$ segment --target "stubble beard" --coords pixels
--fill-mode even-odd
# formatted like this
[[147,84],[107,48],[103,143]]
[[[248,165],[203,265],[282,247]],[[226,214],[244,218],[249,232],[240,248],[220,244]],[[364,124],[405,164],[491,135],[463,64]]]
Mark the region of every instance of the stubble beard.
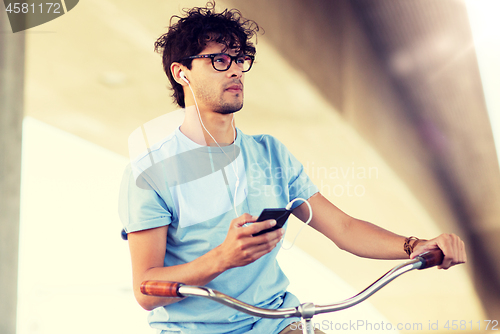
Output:
[[219,114],[225,115],[234,113],[242,109],[243,105],[243,91],[234,95],[229,97],[227,96],[225,97],[227,91],[223,90],[217,98],[217,92],[213,89],[208,88],[204,84],[201,89],[195,89],[196,95],[199,99],[199,100],[204,102],[203,104],[210,108],[215,112]]
[[242,109],[243,105],[243,98],[239,101],[233,103],[223,102],[221,97],[220,107],[214,110],[216,112],[223,115],[230,114],[234,113]]
[[[217,113],[224,115],[234,113],[242,109],[243,105],[243,92],[240,93],[234,96],[235,101],[228,101],[224,99],[224,92],[220,95],[218,99],[210,98],[210,92],[205,92],[201,95],[204,97],[205,101],[209,102],[208,105],[212,105],[212,110]],[[236,99],[240,96],[241,94],[241,99]]]

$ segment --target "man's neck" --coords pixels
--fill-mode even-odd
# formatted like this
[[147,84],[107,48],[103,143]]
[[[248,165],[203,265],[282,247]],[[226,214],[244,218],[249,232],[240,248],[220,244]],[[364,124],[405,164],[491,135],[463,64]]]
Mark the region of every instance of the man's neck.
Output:
[[183,123],[180,128],[181,132],[197,144],[205,146],[226,146],[232,144],[235,139],[235,131],[232,124],[233,118],[233,114],[223,114],[212,112],[200,111],[202,122],[202,124],[195,106],[190,106],[185,108],[185,118]]

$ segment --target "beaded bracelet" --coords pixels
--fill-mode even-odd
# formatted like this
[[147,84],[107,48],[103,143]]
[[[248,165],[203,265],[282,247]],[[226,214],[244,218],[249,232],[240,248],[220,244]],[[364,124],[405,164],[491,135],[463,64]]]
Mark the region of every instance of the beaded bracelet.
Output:
[[[406,237],[404,244],[404,250],[409,257],[413,251],[414,247],[417,245],[420,240],[419,238],[412,236],[407,238]],[[410,245],[411,240],[413,240],[415,241],[411,244]]]

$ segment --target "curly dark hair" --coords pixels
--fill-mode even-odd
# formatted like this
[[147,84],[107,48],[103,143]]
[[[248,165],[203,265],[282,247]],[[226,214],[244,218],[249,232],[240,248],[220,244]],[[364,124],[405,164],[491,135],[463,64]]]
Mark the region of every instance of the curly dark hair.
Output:
[[227,49],[234,49],[239,53],[255,55],[256,51],[251,39],[260,29],[256,22],[252,20],[245,19],[239,10],[235,9],[230,10],[226,9],[220,13],[215,13],[215,1],[209,1],[205,7],[195,7],[191,9],[184,9],[185,17],[181,17],[176,15],[171,18],[168,32],[159,37],[155,43],[155,51],[162,54],[162,61],[164,70],[171,83],[173,92],[172,96],[179,106],[185,108],[183,87],[173,79],[170,67],[173,62],[178,62],[190,69],[191,69],[192,59],[186,60],[180,60],[186,57],[199,54],[206,46],[210,42],[214,42],[224,44]]

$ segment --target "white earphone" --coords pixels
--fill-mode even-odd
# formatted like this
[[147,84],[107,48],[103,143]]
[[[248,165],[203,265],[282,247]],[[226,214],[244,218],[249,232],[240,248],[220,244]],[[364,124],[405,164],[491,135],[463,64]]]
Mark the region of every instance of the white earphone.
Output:
[[[215,143],[228,158],[231,162],[231,159],[230,159],[216,140],[206,128],[201,117],[199,109],[195,95],[189,81],[185,76],[184,72],[180,71],[179,75],[181,79],[187,83],[192,93],[196,108],[200,122],[203,128],[209,135]],[[236,161],[236,169],[231,163],[231,166],[235,174],[236,178],[234,195],[233,200],[234,209],[237,217],[239,216],[236,207],[236,197],[239,184],[239,179],[238,164]],[[234,136],[234,144],[236,140],[236,131],[234,127],[234,113],[233,115],[232,124]]]
[[188,84],[189,84],[189,80],[185,77],[185,75],[183,71],[181,71],[180,74],[181,79],[187,83]]

